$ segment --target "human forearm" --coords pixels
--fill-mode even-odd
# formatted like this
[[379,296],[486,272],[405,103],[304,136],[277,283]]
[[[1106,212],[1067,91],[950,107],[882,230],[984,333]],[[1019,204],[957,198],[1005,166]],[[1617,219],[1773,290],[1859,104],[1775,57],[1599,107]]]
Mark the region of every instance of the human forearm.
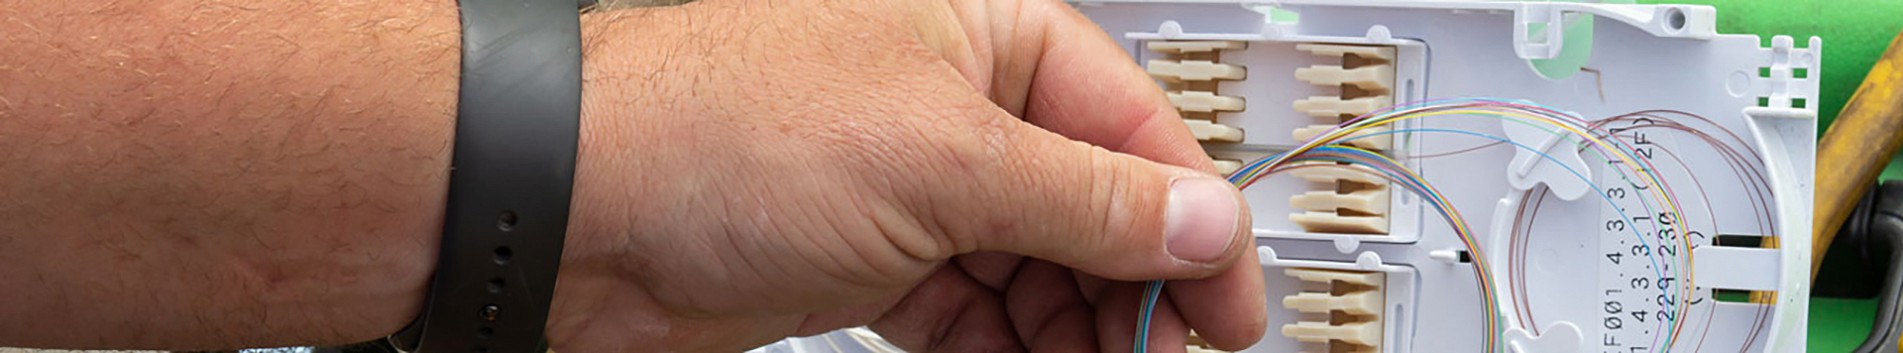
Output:
[[[563,352],[739,350],[783,337],[869,324],[908,349],[958,351],[1092,349],[1128,351],[1143,286],[1133,280],[1173,279],[1157,310],[1153,349],[1180,346],[1191,328],[1219,348],[1241,349],[1263,332],[1261,273],[1248,243],[1247,210],[1231,185],[1208,173],[1209,162],[1165,96],[1116,43],[1059,0],[704,0],[677,7],[592,12],[583,16],[583,110],[569,230],[545,336]],[[73,10],[0,0],[0,97],[0,217],[11,227],[0,227],[0,317],[35,320],[0,322],[0,345],[195,348],[344,342],[388,334],[416,316],[438,243],[453,126],[459,38],[454,3],[240,3],[108,4]]]
[[0,343],[31,346],[205,348],[237,345],[349,341],[389,333],[414,317],[434,260],[454,116],[458,37],[456,4],[449,1],[371,2],[224,2],[208,0],[88,3],[8,1],[0,12],[0,86],[0,213],[10,224],[0,238],[0,318]]

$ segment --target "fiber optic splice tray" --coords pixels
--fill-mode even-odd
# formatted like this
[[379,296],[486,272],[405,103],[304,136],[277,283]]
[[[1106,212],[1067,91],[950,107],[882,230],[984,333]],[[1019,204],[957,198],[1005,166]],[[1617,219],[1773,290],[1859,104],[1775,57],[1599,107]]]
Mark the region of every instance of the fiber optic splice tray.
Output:
[[[1816,116],[1821,41],[1716,34],[1714,8],[1699,6],[1470,1],[1291,0],[1262,2],[1209,0],[1073,2],[1158,79],[1205,148],[1226,172],[1300,145],[1341,122],[1386,108],[1441,98],[1490,97],[1541,104],[1593,123],[1593,134],[1629,149],[1640,169],[1588,149],[1583,138],[1505,119],[1455,112],[1395,122],[1340,143],[1390,156],[1437,188],[1471,226],[1476,249],[1469,249],[1427,199],[1363,168],[1333,165],[1270,175],[1243,192],[1251,205],[1256,243],[1270,296],[1270,334],[1244,352],[1798,352],[1805,348]],[[1654,175],[1658,183],[1639,183],[1635,173]]]

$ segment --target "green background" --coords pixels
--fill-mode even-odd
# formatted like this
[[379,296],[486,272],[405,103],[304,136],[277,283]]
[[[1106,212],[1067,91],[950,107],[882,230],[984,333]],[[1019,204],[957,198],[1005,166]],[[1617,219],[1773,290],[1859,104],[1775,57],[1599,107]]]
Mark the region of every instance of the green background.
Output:
[[[1820,127],[1827,127],[1851,96],[1869,69],[1903,26],[1903,1],[1893,0],[1704,0],[1677,0],[1673,1],[1641,0],[1640,3],[1676,3],[1710,5],[1718,9],[1717,30],[1724,34],[1759,34],[1767,47],[1772,35],[1791,35],[1801,45],[1810,36],[1822,37],[1824,45],[1819,103]],[[1873,299],[1812,298],[1808,351],[1818,353],[1848,352],[1856,347],[1870,330],[1876,305]],[[1892,163],[1882,176],[1886,179],[1903,179],[1903,163]]]
[[[1822,67],[1820,101],[1820,129],[1829,125],[1854,92],[1868,70],[1903,26],[1903,1],[1889,0],[1640,0],[1641,3],[1668,3],[1710,5],[1718,9],[1717,30],[1723,34],[1758,34],[1767,47],[1773,35],[1791,35],[1801,46],[1810,35],[1823,38],[1824,50]],[[1903,163],[1892,163],[1883,175],[1885,179],[1903,179]]]

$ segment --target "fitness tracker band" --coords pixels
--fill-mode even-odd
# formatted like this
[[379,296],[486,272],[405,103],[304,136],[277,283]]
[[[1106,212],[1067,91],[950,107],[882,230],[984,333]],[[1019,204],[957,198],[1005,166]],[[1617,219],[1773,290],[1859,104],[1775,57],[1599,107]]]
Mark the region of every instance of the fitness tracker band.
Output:
[[578,142],[581,80],[579,9],[577,0],[460,0],[462,27],[461,81],[442,245],[424,309],[418,319],[389,339],[394,347],[412,352],[529,352],[543,350],[542,340],[566,232]]

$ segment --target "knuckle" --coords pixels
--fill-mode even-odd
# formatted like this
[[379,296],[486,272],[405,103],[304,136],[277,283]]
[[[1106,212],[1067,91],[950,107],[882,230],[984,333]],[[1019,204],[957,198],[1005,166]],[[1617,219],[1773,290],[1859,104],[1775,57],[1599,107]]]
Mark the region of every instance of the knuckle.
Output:
[[1110,242],[1117,236],[1110,232],[1118,228],[1117,203],[1124,185],[1128,182],[1128,175],[1117,171],[1115,167],[1117,161],[1104,150],[1094,146],[1088,154],[1089,162],[1084,182],[1089,187],[1087,205],[1079,205],[1087,212],[1075,216],[1079,222],[1079,231],[1093,236],[1081,237],[1092,244],[1082,244],[1094,248],[1100,248]]
[[1162,212],[1150,212],[1160,209],[1146,183],[1147,179],[1132,164],[1131,157],[1119,155],[1101,148],[1095,148],[1092,153],[1096,162],[1091,169],[1099,180],[1093,185],[1095,197],[1093,214],[1098,228],[1093,230],[1108,240],[1123,244],[1133,242],[1144,242],[1155,237],[1160,242],[1160,227],[1151,232],[1151,217],[1160,217]]

